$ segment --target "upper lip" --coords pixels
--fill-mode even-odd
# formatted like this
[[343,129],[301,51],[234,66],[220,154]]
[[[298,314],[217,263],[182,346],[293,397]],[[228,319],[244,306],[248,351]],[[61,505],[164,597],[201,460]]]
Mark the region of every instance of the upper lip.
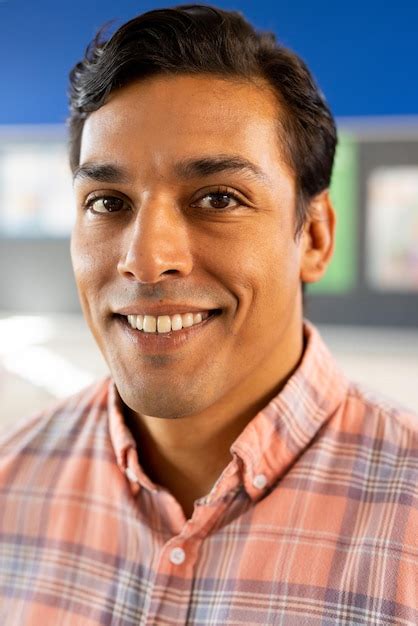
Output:
[[114,313],[125,316],[130,315],[152,315],[156,317],[166,315],[171,316],[176,314],[195,313],[215,310],[215,307],[198,306],[189,304],[134,304],[114,311]]

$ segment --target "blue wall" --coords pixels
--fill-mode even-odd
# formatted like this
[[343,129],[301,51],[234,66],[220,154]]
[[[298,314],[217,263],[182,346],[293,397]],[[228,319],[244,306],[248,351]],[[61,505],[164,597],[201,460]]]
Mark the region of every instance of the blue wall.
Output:
[[[218,0],[217,5],[223,8],[238,9],[259,28],[273,30],[285,44],[297,51],[307,62],[325,94],[335,115],[345,116],[418,114],[418,0],[385,3],[381,0],[338,2],[334,0],[307,0],[280,2],[233,0],[229,2]],[[166,6],[174,6],[180,2],[161,2],[118,0],[105,0],[95,3],[84,0],[63,1],[57,0],[0,0],[0,59],[1,75],[0,124],[31,123],[62,123],[66,116],[67,75],[70,68],[81,56],[86,45],[100,24],[115,17],[119,23],[143,11]]]

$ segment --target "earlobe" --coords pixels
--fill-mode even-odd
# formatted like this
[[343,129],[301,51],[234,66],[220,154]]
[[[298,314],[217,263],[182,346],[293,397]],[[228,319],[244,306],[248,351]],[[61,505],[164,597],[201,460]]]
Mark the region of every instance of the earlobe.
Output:
[[311,283],[319,281],[324,275],[329,264],[332,258],[335,242],[335,232],[336,218],[329,194],[329,190],[325,190],[312,199],[310,203],[308,217],[301,239],[301,254],[300,277],[302,282]]

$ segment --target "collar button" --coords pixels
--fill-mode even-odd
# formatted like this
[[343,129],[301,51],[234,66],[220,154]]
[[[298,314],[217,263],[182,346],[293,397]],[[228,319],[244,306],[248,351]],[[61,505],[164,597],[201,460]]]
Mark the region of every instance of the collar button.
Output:
[[264,489],[267,484],[267,477],[263,474],[258,474],[254,476],[252,484],[257,489]]

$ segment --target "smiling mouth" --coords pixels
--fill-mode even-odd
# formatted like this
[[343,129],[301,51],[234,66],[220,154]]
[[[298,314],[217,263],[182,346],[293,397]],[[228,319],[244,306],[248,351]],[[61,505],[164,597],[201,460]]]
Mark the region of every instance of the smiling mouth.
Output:
[[182,331],[204,325],[207,321],[216,316],[218,316],[222,313],[222,309],[215,309],[194,313],[187,313],[181,314],[157,316],[149,315],[123,315],[117,314],[114,316],[120,319],[126,326],[142,335],[156,335],[170,337]]

